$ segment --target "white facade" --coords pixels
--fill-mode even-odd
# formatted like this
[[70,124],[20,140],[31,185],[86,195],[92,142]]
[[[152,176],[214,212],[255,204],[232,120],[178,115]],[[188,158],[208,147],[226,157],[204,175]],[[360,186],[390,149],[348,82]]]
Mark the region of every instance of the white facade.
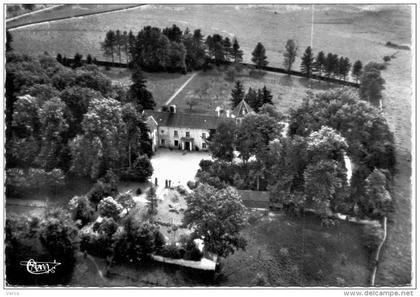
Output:
[[209,130],[205,129],[190,128],[180,127],[173,127],[159,126],[157,131],[159,144],[157,145],[160,147],[164,147],[176,149],[180,149],[193,151],[200,150],[208,150],[208,145],[205,140],[205,139],[209,137]]

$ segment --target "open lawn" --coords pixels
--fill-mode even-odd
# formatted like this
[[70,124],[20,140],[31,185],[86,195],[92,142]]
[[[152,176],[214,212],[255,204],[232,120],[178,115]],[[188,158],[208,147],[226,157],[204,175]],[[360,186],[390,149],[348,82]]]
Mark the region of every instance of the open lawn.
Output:
[[[147,80],[147,86],[148,90],[152,93],[157,106],[158,107],[164,105],[167,100],[187,81],[191,74],[187,75],[176,73],[152,73],[144,72],[145,79]],[[113,84],[119,84],[123,86],[128,88],[131,83],[131,74],[130,70],[121,68],[111,68],[107,71],[104,67],[100,67],[104,74],[111,78]]]
[[[250,75],[250,70],[245,68],[235,76],[234,81],[230,80],[227,75],[227,68],[223,67],[224,66],[206,71],[200,71],[170,103],[177,105],[177,111],[187,113],[216,114],[215,110],[217,106],[222,106],[230,110],[230,96],[236,80],[241,80],[247,93],[249,87],[256,89],[262,88],[264,85],[271,90],[273,97],[273,102],[278,110],[286,114],[290,108],[299,106],[305,96],[307,91],[310,90],[314,93],[341,86],[335,84],[277,73],[269,72],[264,72],[260,75]],[[191,74],[187,75],[168,73],[150,73],[144,72],[147,82],[147,87],[152,93],[158,107],[164,105],[167,100],[190,78]],[[114,84],[120,84],[127,87],[131,84],[130,71],[125,69],[117,68],[113,68],[106,70],[101,66],[102,71],[111,78]],[[187,103],[191,99],[195,100],[195,105],[191,108]]]
[[311,215],[306,215],[302,217],[296,217],[279,212],[274,215],[260,217],[257,221],[251,221],[251,225],[242,232],[249,243],[245,251],[240,251],[229,257],[224,265],[223,271],[227,278],[221,285],[241,286],[255,283],[255,278],[258,272],[265,277],[267,286],[367,286],[369,279],[368,254],[362,246],[361,226],[345,222],[339,222],[338,226],[329,228],[321,227],[319,219]]
[[[203,113],[216,114],[215,110],[217,106],[222,106],[226,109],[230,109],[231,105],[230,100],[231,92],[234,87],[234,81],[228,79],[226,70],[222,67],[219,69],[215,69],[205,72],[201,72],[173,99],[172,104],[176,104],[179,111],[199,113]],[[263,88],[264,85],[271,90],[273,97],[273,102],[278,110],[286,114],[290,108],[299,106],[310,87],[312,91],[316,93],[321,90],[337,87],[336,85],[286,75],[282,74],[267,72],[260,76],[256,76],[250,75],[248,69],[244,69],[241,73],[236,76],[234,80],[240,80],[244,86],[245,92],[247,92],[249,87],[256,89]],[[192,98],[197,104],[191,108],[185,103]]]

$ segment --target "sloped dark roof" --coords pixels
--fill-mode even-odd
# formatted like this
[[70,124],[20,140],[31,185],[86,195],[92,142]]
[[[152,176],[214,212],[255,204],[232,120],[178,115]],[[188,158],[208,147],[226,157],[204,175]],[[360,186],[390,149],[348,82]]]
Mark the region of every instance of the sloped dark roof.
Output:
[[244,117],[246,114],[251,113],[253,112],[252,108],[249,105],[245,100],[243,100],[233,109],[232,114],[233,115],[237,118],[240,117]]
[[149,110],[145,110],[144,113],[147,118],[152,117],[157,122],[159,126],[186,128],[199,129],[216,129],[219,124],[223,121],[231,121],[233,120],[225,117],[210,116],[212,115],[195,114],[175,113]]

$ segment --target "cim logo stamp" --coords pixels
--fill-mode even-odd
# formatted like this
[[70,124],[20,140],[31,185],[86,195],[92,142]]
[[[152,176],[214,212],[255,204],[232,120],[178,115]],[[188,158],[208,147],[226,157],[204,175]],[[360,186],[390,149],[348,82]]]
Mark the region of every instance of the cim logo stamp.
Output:
[[28,272],[35,275],[44,274],[55,273],[55,270],[58,265],[62,265],[58,261],[57,263],[55,259],[54,262],[37,262],[33,259],[31,259],[27,261],[22,261],[21,260],[20,265],[25,266]]

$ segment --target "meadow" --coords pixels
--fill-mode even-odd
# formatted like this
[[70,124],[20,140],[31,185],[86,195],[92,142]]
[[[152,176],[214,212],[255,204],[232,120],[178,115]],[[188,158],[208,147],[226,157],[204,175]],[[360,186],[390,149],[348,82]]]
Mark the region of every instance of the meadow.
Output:
[[[393,196],[395,203],[395,211],[390,220],[388,239],[383,251],[377,278],[377,285],[400,285],[409,283],[411,279],[411,259],[412,225],[411,220],[412,198],[410,177],[411,173],[412,125],[413,89],[413,55],[412,51],[394,49],[384,46],[387,41],[402,44],[412,44],[411,35],[411,21],[413,14],[409,6],[364,6],[344,5],[324,6],[320,5],[315,7],[313,34],[311,34],[311,6],[284,5],[280,6],[226,5],[222,6],[184,5],[161,6],[155,5],[147,5],[134,10],[68,20],[13,30],[13,47],[19,52],[30,54],[39,54],[46,51],[53,55],[60,53],[72,57],[77,51],[84,55],[91,54],[102,60],[99,42],[103,40],[106,31],[111,29],[130,30],[137,31],[146,25],[163,27],[176,24],[182,28],[201,29],[204,34],[217,33],[231,37],[236,36],[245,54],[245,61],[249,62],[251,53],[257,42],[261,42],[265,45],[270,66],[281,66],[283,49],[287,39],[292,38],[298,41],[300,56],[306,46],[311,44],[315,51],[330,52],[349,57],[352,63],[358,58],[365,64],[370,61],[381,62],[383,56],[397,53],[382,75],[386,81],[384,93],[384,114],[395,135],[397,150],[397,170],[394,180]],[[299,84],[299,80],[295,79],[287,83],[283,79],[283,84],[269,84],[270,80],[258,82],[245,82],[245,88],[253,84],[257,87],[262,87],[261,83],[272,89],[276,103],[282,111],[287,105],[295,104],[304,92],[304,88],[293,87]],[[182,76],[162,75],[163,79],[154,80],[155,74],[148,75],[149,85],[159,102],[167,100],[170,96],[188,77]],[[226,94],[230,93],[230,83],[221,76],[208,74],[209,78],[220,95],[216,102],[226,103]],[[186,96],[193,96],[208,83],[200,73],[176,99]],[[206,102],[192,108],[198,112],[204,109]],[[172,87],[165,86],[164,81],[170,81]],[[299,63],[295,63],[294,68],[298,69]],[[181,99],[179,106],[185,106]],[[284,97],[278,100],[279,93]]]

